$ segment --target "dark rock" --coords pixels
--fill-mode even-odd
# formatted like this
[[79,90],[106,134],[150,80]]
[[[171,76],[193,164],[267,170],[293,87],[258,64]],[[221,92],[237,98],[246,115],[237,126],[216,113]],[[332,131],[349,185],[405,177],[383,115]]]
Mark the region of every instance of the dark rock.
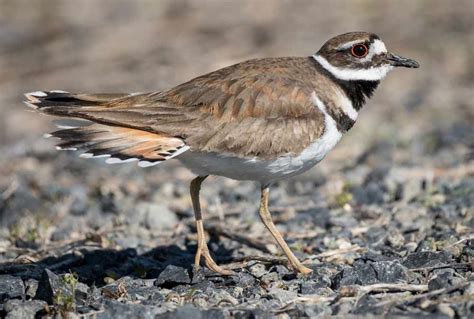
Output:
[[365,263],[358,261],[354,264],[354,268],[347,268],[336,274],[332,281],[332,287],[337,289],[342,286],[351,285],[366,285],[383,282],[384,283],[391,283],[408,280],[409,275],[408,270],[405,266],[395,261],[384,261],[374,262],[368,261]]
[[234,280],[237,285],[242,288],[246,288],[255,285],[256,281],[255,277],[246,272],[240,272],[233,276],[233,278]]
[[368,204],[366,205],[375,204],[381,204],[385,202],[387,198],[387,190],[384,186],[374,182],[370,182],[363,187],[355,187],[350,190],[354,197],[355,202],[359,204]]
[[44,301],[36,300],[23,301],[14,299],[6,301],[4,305],[4,309],[7,314],[6,318],[12,319],[16,319],[33,318],[38,317],[37,313],[43,310],[48,305]]
[[280,276],[284,276],[290,274],[291,274],[295,273],[286,267],[282,265],[276,265],[271,267],[270,271],[274,271],[278,273]]
[[429,267],[437,266],[449,263],[451,259],[449,253],[445,251],[441,252],[421,251],[423,252],[416,252],[411,254],[407,256],[403,262],[404,266],[410,269],[416,268]]
[[373,284],[377,282],[376,273],[374,269],[368,264],[362,263],[357,263],[354,268],[347,268],[335,275],[332,281],[332,285],[331,285],[333,289],[338,289],[342,286],[353,285],[364,285]]
[[386,261],[395,260],[396,258],[391,256],[387,256],[379,253],[371,252],[367,252],[359,259],[361,259],[365,261],[370,261],[375,262]]
[[49,304],[53,304],[54,295],[60,292],[63,292],[68,295],[72,295],[72,291],[65,287],[61,287],[63,286],[60,281],[60,277],[48,269],[45,269],[39,282],[38,287],[35,298],[46,301]]
[[455,273],[453,269],[439,269],[441,270],[434,271],[432,276],[428,283],[428,287],[430,291],[446,288],[459,284],[463,281],[462,279],[454,276]]
[[83,302],[88,298],[90,291],[89,287],[86,284],[79,282],[78,281],[75,287],[74,293],[76,301],[77,302]]
[[174,311],[159,315],[157,318],[164,319],[187,319],[191,318],[196,319],[222,319],[226,318],[223,310],[219,309],[202,310],[190,304],[188,304],[181,307]]
[[23,297],[25,293],[25,289],[24,284],[21,278],[10,275],[0,275],[0,303],[7,299],[19,298]]
[[157,286],[161,286],[170,288],[178,284],[191,284],[191,279],[188,270],[185,268],[172,265],[168,265],[160,274],[153,285]]
[[433,238],[429,238],[431,239],[426,239],[421,241],[418,245],[415,251],[415,252],[419,253],[420,252],[431,251],[435,251],[436,250],[436,246],[435,242]]
[[139,288],[135,288],[127,291],[129,296],[132,301],[138,301],[145,305],[153,305],[158,306],[162,304],[165,300],[165,298],[158,288],[154,287],[143,287]]
[[198,283],[204,280],[206,276],[205,271],[206,268],[201,267],[197,267],[193,266],[192,271],[192,283]]
[[407,281],[409,276],[408,275],[408,269],[396,261],[382,261],[380,262],[371,263],[372,268],[375,270],[378,282],[387,283],[393,283],[403,281]]
[[331,279],[331,274],[323,269],[325,268],[321,268],[316,271],[312,272],[309,278],[301,280],[299,288],[299,292],[302,294],[316,294],[319,289],[323,288],[330,287],[332,282]]

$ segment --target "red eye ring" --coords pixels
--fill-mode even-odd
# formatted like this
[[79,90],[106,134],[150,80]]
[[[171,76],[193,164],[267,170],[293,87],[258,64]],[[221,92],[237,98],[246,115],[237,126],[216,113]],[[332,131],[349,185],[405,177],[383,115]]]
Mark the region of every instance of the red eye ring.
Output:
[[368,53],[369,50],[365,44],[354,44],[351,49],[351,53],[354,57],[361,58],[365,57]]

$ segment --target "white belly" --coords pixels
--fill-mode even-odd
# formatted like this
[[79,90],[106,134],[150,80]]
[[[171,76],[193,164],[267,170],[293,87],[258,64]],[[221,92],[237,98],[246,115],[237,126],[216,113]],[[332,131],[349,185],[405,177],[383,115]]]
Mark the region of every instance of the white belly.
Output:
[[279,157],[273,160],[261,160],[254,158],[242,158],[211,153],[198,153],[189,151],[177,157],[183,164],[196,174],[201,176],[210,175],[217,175],[239,180],[248,180],[257,181],[263,184],[271,184],[272,182],[300,174],[317,164],[323,158],[319,157],[307,158],[300,156],[293,157],[291,156],[285,156]]
[[314,104],[325,114],[325,129],[322,136],[311,144],[298,155],[294,156],[286,155],[269,160],[264,160],[256,158],[242,158],[234,156],[214,153],[210,152],[205,153],[197,152],[190,150],[185,152],[177,157],[182,163],[196,174],[201,176],[210,175],[217,175],[239,180],[248,180],[257,181],[263,184],[269,184],[276,181],[303,173],[321,161],[331,149],[335,146],[342,136],[338,130],[335,122],[326,111],[325,107],[318,97],[313,94]]

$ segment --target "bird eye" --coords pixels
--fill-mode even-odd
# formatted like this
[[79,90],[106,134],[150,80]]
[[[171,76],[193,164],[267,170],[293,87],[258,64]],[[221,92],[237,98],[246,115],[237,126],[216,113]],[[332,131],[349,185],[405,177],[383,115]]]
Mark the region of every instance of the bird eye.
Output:
[[368,49],[366,45],[364,44],[357,44],[351,47],[351,53],[354,57],[361,58],[365,57],[368,53]]

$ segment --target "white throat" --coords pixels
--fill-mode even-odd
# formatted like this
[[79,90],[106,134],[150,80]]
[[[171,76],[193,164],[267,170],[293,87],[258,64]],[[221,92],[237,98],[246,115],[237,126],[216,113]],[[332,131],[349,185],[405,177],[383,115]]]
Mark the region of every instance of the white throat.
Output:
[[374,67],[367,69],[363,69],[355,70],[357,69],[344,68],[336,67],[332,65],[323,57],[317,54],[313,55],[313,57],[320,65],[334,76],[339,79],[348,81],[355,80],[378,81],[384,78],[394,67],[390,65],[383,65],[378,67]]

